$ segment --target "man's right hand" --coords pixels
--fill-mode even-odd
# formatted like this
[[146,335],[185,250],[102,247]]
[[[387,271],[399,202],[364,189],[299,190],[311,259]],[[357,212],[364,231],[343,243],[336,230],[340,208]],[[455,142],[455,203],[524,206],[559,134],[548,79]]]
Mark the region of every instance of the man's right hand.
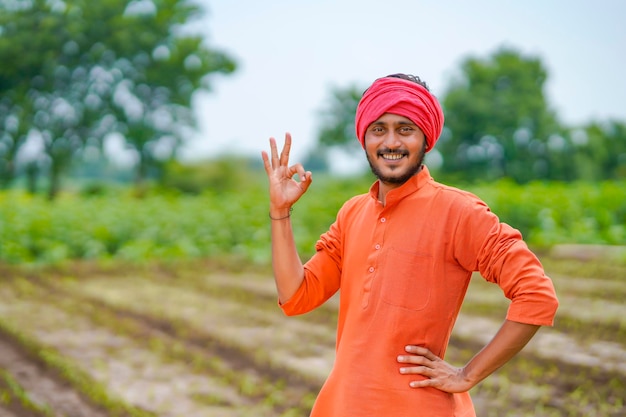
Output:
[[[312,175],[310,171],[305,171],[303,166],[299,163],[289,166],[289,155],[292,141],[290,133],[286,133],[284,145],[279,158],[276,141],[273,137],[269,139],[271,152],[271,157],[263,150],[262,155],[264,165],[269,181],[270,207],[270,216],[275,219],[288,218],[292,205],[305,193],[312,182]],[[297,181],[293,178],[297,174],[300,180]]]

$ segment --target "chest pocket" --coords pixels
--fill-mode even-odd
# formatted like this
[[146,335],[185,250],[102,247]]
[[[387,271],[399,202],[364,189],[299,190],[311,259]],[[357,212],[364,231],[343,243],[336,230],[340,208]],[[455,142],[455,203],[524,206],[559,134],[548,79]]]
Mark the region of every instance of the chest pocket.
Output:
[[428,305],[433,291],[433,259],[432,255],[393,248],[389,248],[380,278],[380,288],[382,301],[388,304],[411,310],[422,310]]

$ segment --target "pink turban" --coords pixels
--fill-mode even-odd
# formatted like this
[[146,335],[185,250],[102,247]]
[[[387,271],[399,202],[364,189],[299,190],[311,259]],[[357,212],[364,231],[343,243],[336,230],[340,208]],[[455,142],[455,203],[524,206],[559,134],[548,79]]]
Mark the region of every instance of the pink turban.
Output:
[[443,112],[436,98],[423,86],[415,82],[393,77],[384,77],[376,80],[362,96],[357,108],[355,123],[357,137],[364,148],[365,133],[369,125],[386,113],[391,113],[408,118],[422,130],[425,136],[427,145],[427,152],[432,149],[442,132],[444,121]]

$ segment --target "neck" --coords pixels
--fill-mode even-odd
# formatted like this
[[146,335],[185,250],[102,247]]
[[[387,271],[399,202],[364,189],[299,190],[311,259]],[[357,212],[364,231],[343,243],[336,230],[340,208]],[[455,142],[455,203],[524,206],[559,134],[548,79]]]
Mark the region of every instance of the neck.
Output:
[[401,183],[385,182],[379,178],[378,200],[384,207],[386,203],[386,196],[388,192],[394,189],[398,188],[415,176],[419,174],[423,169],[423,165],[421,165],[418,171],[411,177],[404,182]]
[[386,202],[386,196],[389,191],[396,188],[400,186],[402,184],[393,184],[385,183],[379,180],[379,184],[378,199],[380,203],[384,206],[385,206]]

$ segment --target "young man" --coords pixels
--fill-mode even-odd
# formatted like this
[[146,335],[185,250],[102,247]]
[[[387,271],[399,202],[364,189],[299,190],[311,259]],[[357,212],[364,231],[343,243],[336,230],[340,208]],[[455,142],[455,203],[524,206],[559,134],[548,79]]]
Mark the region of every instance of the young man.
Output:
[[[400,73],[376,80],[365,92],[358,105],[356,117],[356,133],[377,180],[366,194],[353,197],[339,211],[336,220],[316,244],[316,254],[303,266],[297,252],[290,221],[291,207],[311,186],[312,176],[301,164],[289,165],[291,138],[288,133],[280,156],[274,138],[270,138],[271,155],[262,153],[269,184],[273,266],[280,305],[287,315],[303,314],[317,307],[341,289],[335,364],[316,401],[311,417],[370,417],[374,416],[413,417],[476,416],[468,391],[518,353],[542,325],[552,325],[558,304],[553,285],[536,257],[528,248],[518,231],[500,221],[480,199],[470,193],[434,182],[423,162],[424,155],[433,148],[442,131],[444,116],[437,100],[419,78]],[[484,278],[499,285],[511,303],[503,325],[491,341],[464,366],[458,369],[443,360],[450,335],[474,270],[479,271]]]

